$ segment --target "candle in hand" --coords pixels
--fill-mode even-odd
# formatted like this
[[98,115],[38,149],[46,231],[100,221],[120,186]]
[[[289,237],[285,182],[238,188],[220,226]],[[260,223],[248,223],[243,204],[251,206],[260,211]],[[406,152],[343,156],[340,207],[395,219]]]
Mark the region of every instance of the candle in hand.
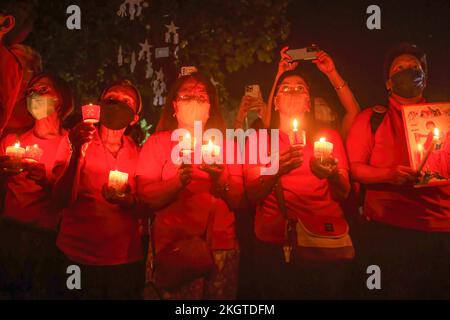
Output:
[[30,162],[39,162],[42,156],[43,152],[43,150],[36,144],[32,146],[27,146],[25,150],[25,156],[24,154],[25,161]]
[[320,157],[321,161],[325,158],[329,157],[332,154],[333,150],[333,145],[331,142],[327,142],[325,138],[321,137],[318,142],[317,140],[314,144],[314,157],[319,159]]
[[426,152],[421,161],[417,169],[418,172],[421,172],[427,161],[432,152],[434,151],[436,144],[440,143],[440,132],[438,128],[435,128],[434,130],[434,134],[432,142],[429,148]]
[[209,142],[207,145],[202,145],[202,156],[204,160],[206,163],[210,164],[214,163],[214,158],[219,155],[221,150],[220,146],[214,145],[210,139]]
[[292,125],[292,131],[289,136],[290,141],[291,145],[303,145],[303,147],[306,143],[306,135],[304,130],[299,129],[299,123],[297,119],[294,119]]
[[94,124],[99,122],[100,118],[100,107],[99,105],[95,105],[91,103],[91,104],[86,105],[82,106],[82,109],[83,121],[87,123],[91,123]]
[[124,173],[117,170],[113,170],[115,171],[110,171],[109,176],[108,186],[111,188],[115,189],[118,193],[124,193],[125,191],[126,186],[128,182],[128,173]]
[[8,146],[6,150],[6,156],[8,156],[12,159],[11,160],[21,161],[25,153],[25,149],[21,147],[19,142],[18,142],[12,146]]

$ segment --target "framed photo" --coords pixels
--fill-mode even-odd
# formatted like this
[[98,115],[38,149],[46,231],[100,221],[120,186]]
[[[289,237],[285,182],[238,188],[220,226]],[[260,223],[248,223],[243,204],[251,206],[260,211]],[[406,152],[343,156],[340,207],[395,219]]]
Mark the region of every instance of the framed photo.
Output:
[[443,103],[428,103],[403,106],[402,113],[408,146],[410,163],[414,169],[418,170],[422,173],[420,182],[415,187],[423,187],[450,184],[450,101]]

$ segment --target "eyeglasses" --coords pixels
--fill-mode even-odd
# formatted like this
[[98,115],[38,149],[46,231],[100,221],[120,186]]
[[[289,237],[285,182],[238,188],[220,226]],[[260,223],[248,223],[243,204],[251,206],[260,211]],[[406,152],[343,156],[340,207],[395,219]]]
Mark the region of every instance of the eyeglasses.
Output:
[[195,100],[198,102],[202,103],[206,103],[209,102],[209,98],[207,94],[203,94],[199,95],[180,95],[177,97],[177,101],[185,102]]
[[291,94],[304,93],[308,93],[310,89],[305,86],[301,85],[294,86],[282,85],[281,87],[280,85],[279,93],[284,94]]
[[28,96],[30,96],[34,93],[38,95],[43,95],[48,93],[49,91],[48,87],[42,86],[44,87],[34,88],[30,88],[25,91],[25,95]]

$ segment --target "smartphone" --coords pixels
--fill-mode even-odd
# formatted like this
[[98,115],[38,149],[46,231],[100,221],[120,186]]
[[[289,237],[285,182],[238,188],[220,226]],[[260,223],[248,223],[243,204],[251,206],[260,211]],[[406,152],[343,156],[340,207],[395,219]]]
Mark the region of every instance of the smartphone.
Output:
[[[260,86],[256,84],[252,85],[247,85],[245,88],[245,95],[250,96],[257,99],[262,99],[261,90],[260,91]],[[255,120],[259,118],[259,111],[256,109],[252,110],[249,110],[245,119],[244,124],[245,130],[249,129],[249,128],[253,123]]]
[[300,49],[287,50],[289,51],[285,52],[290,56],[292,57],[292,61],[309,60],[314,60],[317,58],[317,54],[320,50],[317,46],[313,45],[312,46]]
[[245,88],[245,95],[250,96],[254,98],[260,98],[261,96],[261,91],[259,85],[255,84],[256,85],[247,85]]

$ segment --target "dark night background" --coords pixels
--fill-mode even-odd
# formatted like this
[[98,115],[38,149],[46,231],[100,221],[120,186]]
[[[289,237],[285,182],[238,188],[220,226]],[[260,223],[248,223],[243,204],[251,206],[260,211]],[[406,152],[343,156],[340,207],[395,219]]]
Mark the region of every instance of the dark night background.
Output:
[[[292,23],[290,36],[286,43],[293,48],[302,48],[314,42],[334,58],[337,69],[350,85],[362,108],[376,104],[383,104],[386,100],[382,68],[385,54],[391,47],[403,41],[413,42],[427,52],[429,68],[429,80],[426,95],[430,101],[450,100],[450,0],[420,1],[341,1],[317,0],[315,1],[293,1],[289,9],[289,19]],[[242,93],[244,85],[249,82],[260,83],[267,97],[276,71],[276,64],[268,65],[260,62],[245,71],[239,72],[239,76],[233,77],[230,85],[232,94],[236,96]],[[309,71],[317,95],[322,95],[337,103],[333,90],[327,79],[309,61],[302,65]],[[366,25],[366,9],[371,3],[381,7],[381,30],[367,30]]]
[[[291,23],[288,39],[282,40],[278,37],[276,41],[278,48],[270,50],[273,58],[273,63],[256,61],[248,67],[226,74],[225,86],[230,96],[226,100],[233,103],[224,110],[234,109],[227,118],[232,119],[244,90],[244,86],[250,84],[260,84],[264,98],[268,96],[276,71],[280,49],[285,45],[295,48],[301,48],[314,43],[329,53],[334,58],[338,71],[349,84],[362,108],[386,102],[382,67],[385,54],[391,47],[403,41],[415,43],[427,52],[429,67],[429,78],[426,96],[431,101],[450,100],[450,0],[398,1],[332,0],[299,1],[292,0],[288,7],[286,19]],[[27,42],[40,51],[44,59],[44,67],[53,72],[62,73],[64,77],[76,85],[79,101],[98,95],[101,87],[114,76],[130,76],[124,68],[118,70],[116,60],[119,37],[133,39],[135,45],[145,37],[154,37],[165,34],[154,24],[148,33],[143,32],[127,20],[118,18],[114,13],[122,0],[92,2],[82,0],[64,1],[59,2],[43,1],[34,30]],[[334,106],[339,105],[335,93],[325,76],[310,62],[305,62],[299,67],[308,70],[315,95],[324,97]],[[240,19],[239,15],[232,12],[221,13],[220,8],[214,9],[217,2],[191,0],[191,9],[195,12],[202,9],[211,15],[211,25],[220,18],[225,19],[225,29],[236,27],[231,19]],[[81,31],[68,31],[65,27],[66,16],[65,9],[68,4],[80,4],[83,27]],[[381,30],[367,30],[366,21],[369,16],[366,12],[368,6],[374,4],[381,7]],[[200,31],[202,21],[194,16],[182,17],[184,13],[168,11],[179,22],[189,23],[193,40]],[[156,18],[160,17],[159,25],[163,28],[170,18],[157,12],[158,8],[173,5],[174,1],[161,2],[149,0],[149,14]],[[210,33],[205,38],[212,37],[213,42],[197,41],[198,49],[206,50],[211,42],[220,49],[223,44],[219,41],[214,42],[214,34]],[[154,124],[158,119],[160,107],[149,107],[145,116]],[[81,48],[95,48],[98,55],[76,52]],[[254,25],[252,29],[241,29],[252,39],[256,39]],[[152,101],[143,90],[150,88],[149,82],[145,82],[141,90],[144,94],[145,101]],[[246,8],[248,14],[257,16],[263,13]],[[95,73],[97,68],[109,68],[109,73]],[[78,66],[71,69],[64,67],[75,62]],[[195,51],[195,40],[188,45]],[[218,64],[224,64],[225,58],[221,56]],[[87,82],[98,80],[95,87]],[[235,55],[235,51],[228,52],[228,57]],[[78,46],[74,51],[69,43]],[[77,40],[88,45],[78,45]],[[276,16],[280,23],[284,18]],[[185,66],[196,62],[185,62]],[[257,3],[271,3],[263,0]],[[80,90],[80,84],[85,86]]]

